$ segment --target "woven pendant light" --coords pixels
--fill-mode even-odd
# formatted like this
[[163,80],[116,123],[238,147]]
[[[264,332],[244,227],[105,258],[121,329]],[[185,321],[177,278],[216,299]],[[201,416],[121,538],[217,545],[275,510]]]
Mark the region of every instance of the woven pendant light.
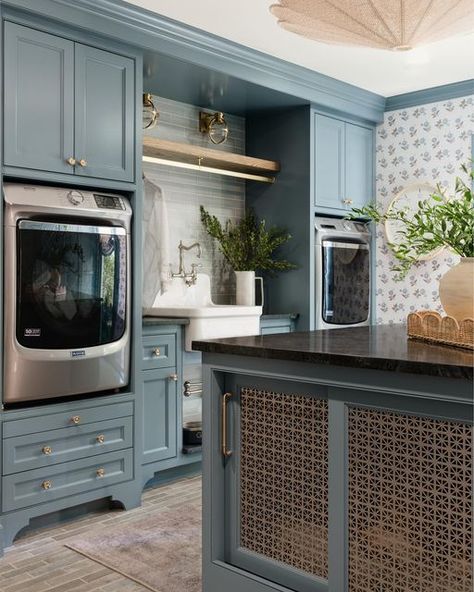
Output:
[[474,0],[279,0],[279,4],[274,4],[269,8],[282,28],[311,39],[331,44],[350,45],[395,50],[408,50],[420,45],[430,43],[463,32],[467,32],[474,29]]

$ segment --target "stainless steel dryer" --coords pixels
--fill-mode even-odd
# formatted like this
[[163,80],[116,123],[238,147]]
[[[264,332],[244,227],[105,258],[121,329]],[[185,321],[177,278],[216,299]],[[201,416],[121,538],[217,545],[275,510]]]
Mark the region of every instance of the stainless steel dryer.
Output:
[[106,192],[6,183],[4,187],[5,219],[4,381],[3,402],[8,403],[36,400],[111,390],[127,385],[129,376],[130,308],[130,231],[132,211],[125,197]]
[[315,329],[321,329],[368,325],[370,321],[371,293],[371,261],[370,252],[371,236],[366,224],[362,222],[331,218],[316,217],[315,222],[315,299]]

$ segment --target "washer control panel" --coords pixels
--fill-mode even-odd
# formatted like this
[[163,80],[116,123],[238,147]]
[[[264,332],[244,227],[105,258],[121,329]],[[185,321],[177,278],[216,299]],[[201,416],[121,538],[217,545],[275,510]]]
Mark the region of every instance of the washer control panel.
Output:
[[120,197],[115,195],[100,194],[94,193],[93,196],[96,204],[98,208],[120,210],[124,210],[125,208]]

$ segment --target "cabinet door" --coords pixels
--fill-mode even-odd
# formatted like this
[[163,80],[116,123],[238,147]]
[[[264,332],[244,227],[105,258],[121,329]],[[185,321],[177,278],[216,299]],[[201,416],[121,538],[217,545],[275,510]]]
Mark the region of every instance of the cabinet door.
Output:
[[134,63],[132,59],[79,44],[75,45],[75,156],[77,161],[76,174],[113,180],[134,181],[134,132],[135,128]]
[[368,128],[352,124],[346,123],[345,156],[345,190],[344,198],[347,202],[346,206],[349,210],[352,207],[361,207],[373,200],[373,130]]
[[345,122],[317,114],[315,118],[315,206],[327,209],[339,210],[343,207],[344,191],[344,130]]
[[4,116],[4,165],[73,174],[73,167],[67,163],[67,159],[73,156],[74,62],[74,44],[67,40],[6,21],[5,26],[5,53],[4,57],[5,77]]
[[226,386],[232,394],[226,416],[230,430],[227,445],[232,454],[227,457],[225,470],[226,528],[226,562],[297,592],[321,592],[327,590],[328,565],[328,405],[323,387],[273,382],[267,379],[260,386],[257,378],[239,378],[226,382]]
[[173,369],[168,369],[144,371],[143,391],[144,399],[143,411],[144,415],[143,428],[143,441],[144,445],[143,464],[159,461],[175,457],[177,453],[177,421],[178,395],[177,382],[174,378]]

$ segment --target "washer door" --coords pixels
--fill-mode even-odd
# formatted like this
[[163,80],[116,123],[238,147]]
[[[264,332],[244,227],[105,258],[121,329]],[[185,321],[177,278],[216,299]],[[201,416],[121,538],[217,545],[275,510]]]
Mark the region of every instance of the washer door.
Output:
[[351,325],[365,322],[368,318],[370,306],[370,252],[368,243],[359,243],[327,240],[322,242],[322,316],[325,323],[339,325]]
[[34,220],[22,220],[17,223],[17,275],[16,336],[18,343],[27,348],[50,349],[77,349],[106,344],[119,340],[124,333],[126,324],[127,268],[127,249],[126,232],[124,228],[38,221]]

